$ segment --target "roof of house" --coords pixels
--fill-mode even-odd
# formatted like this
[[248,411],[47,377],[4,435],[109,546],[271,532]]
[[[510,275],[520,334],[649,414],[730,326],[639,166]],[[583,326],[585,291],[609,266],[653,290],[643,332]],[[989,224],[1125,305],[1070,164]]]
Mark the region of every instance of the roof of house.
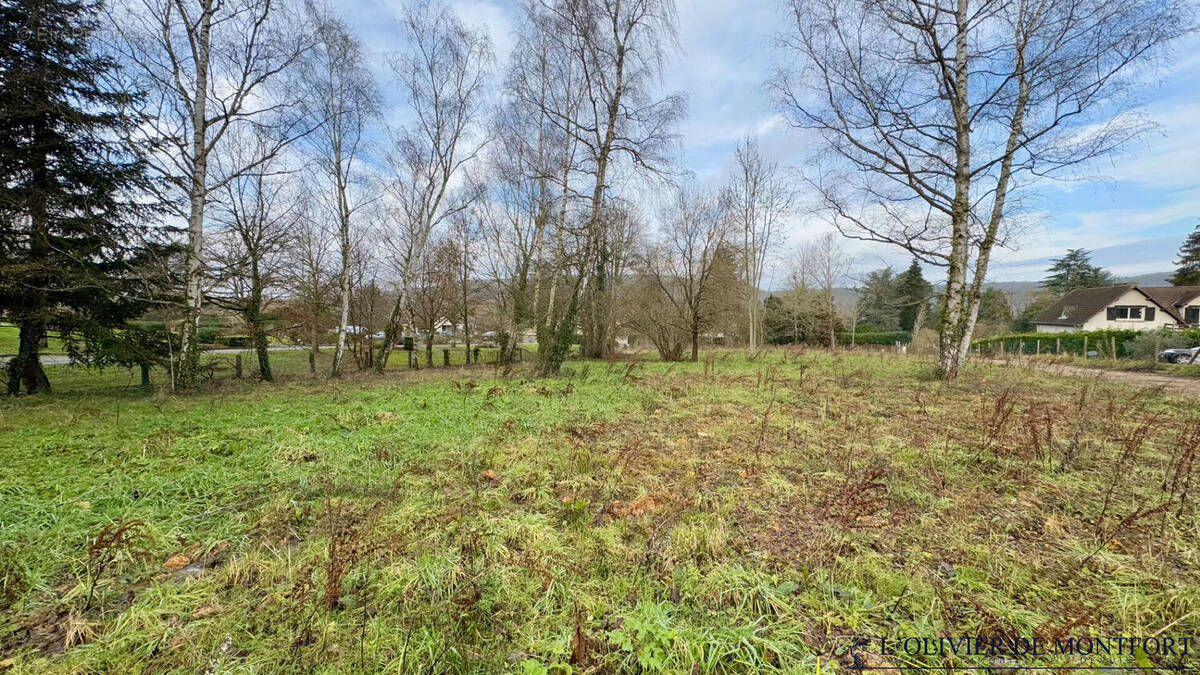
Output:
[[1183,309],[1191,301],[1200,296],[1200,286],[1173,286],[1171,287],[1138,287],[1142,292],[1161,306],[1175,319],[1180,322],[1184,322]]
[[1136,286],[1133,283],[1115,286],[1080,289],[1068,293],[1034,319],[1035,324],[1067,326],[1081,326],[1089,319]]
[[1114,286],[1080,289],[1068,293],[1034,319],[1034,324],[1066,326],[1080,326],[1131,290],[1136,290],[1177,321],[1183,322],[1181,309],[1190,300],[1200,295],[1200,287],[1140,287],[1133,284],[1124,284]]

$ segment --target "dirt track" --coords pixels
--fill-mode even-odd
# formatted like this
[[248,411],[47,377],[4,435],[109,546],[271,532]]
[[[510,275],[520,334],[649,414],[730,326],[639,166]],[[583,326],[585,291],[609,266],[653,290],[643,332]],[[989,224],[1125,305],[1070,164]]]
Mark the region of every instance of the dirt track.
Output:
[[989,363],[1010,367],[1029,368],[1078,377],[1126,383],[1141,388],[1156,388],[1176,394],[1200,395],[1200,379],[1161,373],[1151,373],[1111,370],[1050,363],[1041,363],[1012,359],[1010,360],[988,360]]

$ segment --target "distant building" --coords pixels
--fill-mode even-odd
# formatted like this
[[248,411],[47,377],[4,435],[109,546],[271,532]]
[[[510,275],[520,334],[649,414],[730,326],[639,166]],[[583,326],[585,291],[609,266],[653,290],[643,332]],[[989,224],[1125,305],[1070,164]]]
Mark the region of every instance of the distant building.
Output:
[[1141,287],[1131,284],[1105,287],[1080,289],[1067,294],[1035,319],[1036,332],[1048,333],[1115,329],[1152,330],[1164,328],[1188,327],[1200,325],[1200,286],[1160,287]]

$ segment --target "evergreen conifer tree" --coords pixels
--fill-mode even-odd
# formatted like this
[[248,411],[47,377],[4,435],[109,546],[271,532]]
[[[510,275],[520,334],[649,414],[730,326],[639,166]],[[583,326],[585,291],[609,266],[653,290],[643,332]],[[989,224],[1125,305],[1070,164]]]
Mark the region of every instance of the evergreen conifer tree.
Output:
[[911,332],[923,307],[927,310],[929,301],[933,293],[932,285],[924,279],[919,263],[915,258],[908,268],[896,278],[896,288],[898,300],[900,307],[899,326],[901,330]]
[[1189,286],[1200,285],[1200,225],[1197,225],[1196,229],[1186,238],[1180,249],[1179,258],[1175,262],[1176,270],[1169,280],[1173,286]]
[[1062,258],[1052,259],[1052,266],[1048,269],[1049,275],[1042,283],[1042,287],[1060,296],[1078,289],[1110,286],[1116,283],[1111,273],[1091,263],[1090,251],[1083,249],[1070,249]]
[[118,325],[143,310],[131,297],[140,284],[133,272],[144,249],[135,201],[146,192],[144,164],[123,140],[122,131],[138,121],[125,113],[136,95],[113,86],[116,63],[95,53],[90,42],[97,25],[98,5],[74,0],[7,0],[0,3],[0,165],[0,315],[19,326],[19,352],[7,365],[9,393],[48,391],[50,387],[38,353],[50,329],[75,336],[89,328]]

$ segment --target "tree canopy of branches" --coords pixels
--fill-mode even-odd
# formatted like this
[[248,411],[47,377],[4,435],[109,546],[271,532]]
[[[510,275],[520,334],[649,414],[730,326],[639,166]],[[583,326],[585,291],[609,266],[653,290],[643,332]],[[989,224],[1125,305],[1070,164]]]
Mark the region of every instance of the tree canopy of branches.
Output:
[[282,308],[281,313],[290,323],[294,332],[307,338],[309,345],[309,361],[310,373],[316,373],[316,356],[319,352],[322,334],[330,325],[329,313],[337,299],[340,286],[341,269],[334,270],[332,262],[334,247],[329,231],[315,214],[311,199],[301,199],[297,206],[297,219],[291,228],[289,245],[286,250],[287,260],[282,276],[282,282],[291,294],[290,302]]
[[723,195],[730,218],[735,222],[741,238],[740,246],[745,287],[748,328],[748,347],[752,352],[761,346],[760,292],[769,252],[780,236],[779,229],[782,220],[789,212],[792,205],[793,195],[777,162],[769,160],[761,154],[756,140],[748,137],[735,148],[735,164],[730,182]]
[[478,156],[487,140],[481,129],[485,90],[494,56],[487,35],[468,28],[448,7],[423,2],[407,8],[401,21],[410,48],[393,59],[392,67],[415,120],[394,134],[393,149],[389,160],[394,174],[392,195],[396,204],[396,228],[389,233],[394,265],[399,274],[395,303],[375,367],[382,373],[403,322],[412,274],[423,265],[422,260],[435,229],[466,208],[478,197],[478,187],[471,185],[454,192],[452,182],[463,175],[464,167]]
[[334,222],[341,265],[339,276],[339,316],[335,351],[330,373],[337,378],[342,374],[352,294],[352,269],[353,247],[352,219],[368,200],[357,190],[365,180],[360,172],[368,126],[378,114],[378,95],[373,77],[365,64],[362,46],[342,21],[311,3],[307,7],[309,21],[315,25],[316,46],[300,63],[300,85],[311,93],[302,106],[308,121],[316,130],[307,137],[309,149],[329,187],[318,192],[325,197],[321,201]]
[[771,83],[780,109],[794,126],[818,131],[824,143],[824,165],[808,179],[818,195],[817,211],[849,236],[901,246],[925,263],[946,267],[946,281],[939,319],[939,371],[946,380],[954,377],[970,343],[993,248],[1006,243],[1017,222],[1011,211],[1020,188],[1041,177],[1062,175],[1114,150],[1146,128],[1128,104],[1136,76],[1167,44],[1192,26],[1186,0],[956,0],[791,0],[792,27],[778,39],[786,61]]
[[552,45],[549,57],[563,67],[578,90],[579,105],[548,105],[545,110],[553,124],[571,137],[579,152],[577,168],[590,187],[590,198],[583,218],[582,247],[566,307],[553,330],[554,340],[543,361],[543,373],[556,372],[566,356],[578,320],[582,318],[586,356],[606,355],[610,347],[613,257],[623,253],[607,226],[628,224],[629,220],[607,217],[613,175],[622,164],[642,174],[659,175],[669,172],[667,154],[677,141],[673,128],[686,107],[682,95],[656,96],[653,85],[660,74],[666,49],[674,42],[675,8],[671,0],[542,0],[536,11],[544,16],[533,24]]
[[[242,173],[226,183],[218,200],[214,219],[219,228],[209,266],[214,286],[209,295],[215,305],[238,312],[249,327],[252,345],[256,352],[260,377],[267,382],[273,380],[269,357],[266,310],[272,299],[269,293],[282,291],[283,266],[287,263],[286,249],[291,243],[292,229],[300,214],[295,193],[287,187],[293,176],[282,169],[280,160],[276,158],[261,164],[254,173]],[[230,144],[227,152],[216,155],[216,163],[245,164],[245,155],[260,156],[271,142],[253,129],[239,129],[235,133],[247,135]]]
[[697,362],[701,333],[711,327],[713,318],[725,309],[718,300],[721,285],[730,281],[718,277],[718,255],[727,238],[727,223],[717,198],[686,187],[677,192],[676,198],[662,213],[663,230],[646,251],[639,272],[649,281],[642,293],[651,298],[649,305],[635,314],[635,326],[649,337],[665,360],[679,360],[682,356],[682,341],[690,342],[690,359]]
[[412,271],[410,278],[410,289],[406,296],[407,312],[413,328],[423,337],[426,365],[433,365],[433,341],[439,329],[439,323],[445,320],[451,320],[455,313],[459,288],[459,282],[456,266],[458,252],[456,242],[448,237],[431,243],[431,250],[420,258],[420,266]]
[[837,346],[838,320],[838,311],[835,299],[835,288],[847,281],[853,264],[853,259],[842,246],[836,233],[829,232],[803,245],[799,252],[798,261],[804,272],[805,277],[815,283],[820,292],[820,312],[826,318],[824,322],[826,344],[832,348]]

